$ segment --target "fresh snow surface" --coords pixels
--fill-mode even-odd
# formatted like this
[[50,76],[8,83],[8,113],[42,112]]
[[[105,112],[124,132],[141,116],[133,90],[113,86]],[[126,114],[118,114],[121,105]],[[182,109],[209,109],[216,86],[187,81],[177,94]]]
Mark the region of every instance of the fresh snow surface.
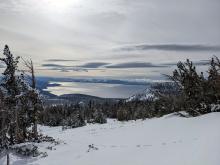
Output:
[[[108,123],[103,125],[95,124],[88,125],[84,127],[62,131],[61,127],[40,127],[43,133],[63,141],[62,143],[56,146],[51,151],[48,147],[49,143],[38,144],[41,151],[49,153],[47,157],[27,158],[23,158],[10,154],[11,165],[220,165],[220,113],[217,112],[193,118],[184,118],[173,115],[173,114],[158,118],[125,122],[121,122],[113,120],[108,120]],[[0,159],[0,165],[6,165],[5,157]]]

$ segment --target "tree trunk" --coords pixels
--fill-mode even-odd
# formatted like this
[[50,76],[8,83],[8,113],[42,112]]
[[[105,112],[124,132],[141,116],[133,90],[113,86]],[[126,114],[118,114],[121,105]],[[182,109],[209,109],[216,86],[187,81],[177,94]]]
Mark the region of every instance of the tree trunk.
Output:
[[37,112],[36,107],[34,107],[34,123],[33,128],[34,138],[37,139],[38,137],[37,125],[37,121],[36,116],[37,118],[36,112],[36,110]]
[[19,125],[18,120],[19,122],[18,114],[18,110],[16,107],[15,112],[15,136],[16,140],[15,138],[16,142],[16,143],[20,141],[19,130]]
[[7,165],[10,165],[10,158],[8,153],[7,156]]
[[[37,114],[38,106],[37,108],[38,101],[37,99],[39,98],[35,98],[32,100],[34,108],[33,117],[33,123],[32,132],[35,139],[39,138],[38,137],[37,126]],[[32,61],[32,60],[28,61],[24,61],[24,62],[26,66],[29,70],[29,72],[31,75],[31,82],[32,84],[31,86],[35,91],[36,87],[36,80],[35,76],[34,65]]]
[[[37,139],[38,138],[37,125],[37,108],[35,104],[34,107],[34,122],[33,120],[34,123],[33,128],[34,138]],[[35,89],[36,89],[36,80],[35,76],[34,67],[32,60],[30,61],[30,65],[32,80],[32,88]]]

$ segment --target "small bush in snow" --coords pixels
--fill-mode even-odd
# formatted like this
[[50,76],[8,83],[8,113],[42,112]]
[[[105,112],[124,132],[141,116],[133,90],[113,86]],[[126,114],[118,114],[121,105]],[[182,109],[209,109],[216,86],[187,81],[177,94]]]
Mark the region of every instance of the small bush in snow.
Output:
[[16,152],[18,154],[24,156],[31,156],[36,157],[40,155],[41,154],[38,150],[38,147],[32,144],[26,144],[22,145],[17,145],[12,147],[12,150]]
[[63,120],[62,125],[63,125],[63,129],[71,128],[75,128],[85,126],[86,124],[84,120],[80,114],[78,113],[73,115],[72,115]]
[[107,123],[107,121],[106,117],[103,112],[99,109],[97,109],[94,113],[94,122],[97,123],[102,124]]

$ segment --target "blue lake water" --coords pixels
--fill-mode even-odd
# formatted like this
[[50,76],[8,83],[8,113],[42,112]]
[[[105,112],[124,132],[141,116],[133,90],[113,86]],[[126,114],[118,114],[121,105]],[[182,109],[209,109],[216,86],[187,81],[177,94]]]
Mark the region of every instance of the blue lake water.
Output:
[[60,86],[52,86],[47,88],[46,91],[52,92],[51,93],[60,96],[58,95],[67,94],[85,94],[90,95],[107,98],[126,98],[132,95],[140,92],[147,88],[147,86],[143,85],[131,85],[117,84],[97,83],[91,83],[73,82],[50,82],[50,84],[57,83],[55,84],[60,84]]

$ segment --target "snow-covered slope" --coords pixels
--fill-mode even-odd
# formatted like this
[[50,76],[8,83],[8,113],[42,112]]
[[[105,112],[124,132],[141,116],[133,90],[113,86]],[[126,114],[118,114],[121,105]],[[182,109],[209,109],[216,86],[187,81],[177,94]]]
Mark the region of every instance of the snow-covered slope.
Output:
[[[143,121],[142,120],[125,122],[120,122],[112,120],[109,120],[107,124],[99,125],[88,125],[84,127],[62,131],[60,127],[48,128],[50,127],[40,127],[45,134],[58,138],[66,143],[56,146],[56,150],[50,150],[46,149],[46,144],[39,144],[41,150],[45,150],[48,152],[48,156],[44,158],[32,158],[30,159],[20,158],[11,155],[12,161],[12,165],[75,165],[149,165],[220,165],[220,113],[217,112],[193,118],[183,118],[172,115],[168,115],[161,118],[150,119]],[[0,161],[1,165],[6,162],[3,157]]]
[[126,98],[126,102],[129,102],[137,100],[142,101],[148,100],[149,99],[153,97],[154,97],[154,96],[150,90],[148,89],[145,90],[139,93],[135,94],[131,96],[127,99]]

